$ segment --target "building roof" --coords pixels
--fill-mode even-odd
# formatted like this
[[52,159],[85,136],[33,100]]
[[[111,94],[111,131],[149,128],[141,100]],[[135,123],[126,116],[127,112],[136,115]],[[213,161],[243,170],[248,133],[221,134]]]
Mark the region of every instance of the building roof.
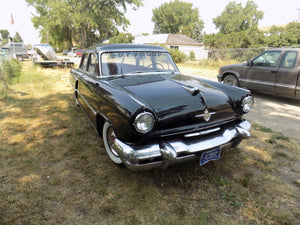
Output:
[[136,36],[134,42],[134,43],[145,44],[151,44],[156,43],[160,44],[173,45],[181,45],[198,46],[202,45],[202,44],[195,40],[183,34],[153,34],[155,35],[140,36]]

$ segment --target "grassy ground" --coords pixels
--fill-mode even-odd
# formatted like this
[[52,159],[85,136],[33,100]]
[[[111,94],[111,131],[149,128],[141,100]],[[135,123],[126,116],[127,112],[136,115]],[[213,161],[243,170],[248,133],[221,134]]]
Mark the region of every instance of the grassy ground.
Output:
[[102,141],[95,133],[85,116],[75,104],[68,79],[69,70],[33,68],[30,62],[24,62],[19,84],[13,86],[6,101],[0,103],[0,224],[300,224],[300,144],[289,138],[263,127],[254,125],[251,138],[245,141],[237,148],[223,151],[220,160],[199,167],[197,162],[185,164],[163,170],[155,170],[139,173],[134,173],[125,168],[115,166],[109,160],[104,151]]
[[217,78],[219,67],[209,67],[199,66],[199,63],[195,62],[191,62],[189,63],[179,64],[177,65],[179,69],[182,73],[187,74],[199,75],[210,79],[214,79],[217,80]]

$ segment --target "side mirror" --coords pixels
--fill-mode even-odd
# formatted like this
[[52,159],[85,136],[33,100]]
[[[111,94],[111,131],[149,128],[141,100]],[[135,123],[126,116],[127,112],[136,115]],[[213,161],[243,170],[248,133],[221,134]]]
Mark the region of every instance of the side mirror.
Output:
[[253,66],[253,61],[247,61],[247,66],[251,66],[249,67]]

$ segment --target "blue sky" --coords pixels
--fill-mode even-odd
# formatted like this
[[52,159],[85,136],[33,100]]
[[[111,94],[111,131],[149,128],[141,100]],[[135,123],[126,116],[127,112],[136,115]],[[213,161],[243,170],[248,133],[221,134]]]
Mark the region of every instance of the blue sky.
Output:
[[[26,44],[30,43],[32,44],[39,43],[40,39],[38,36],[38,31],[34,29],[31,20],[31,14],[35,10],[27,6],[25,0],[1,0],[0,17],[0,29],[5,29],[14,34],[18,31]],[[287,24],[287,23],[298,20],[299,16],[300,2],[299,0],[286,0],[282,1],[268,0],[255,0],[255,2],[258,6],[258,9],[264,12],[264,17],[259,24],[260,27],[266,26]],[[170,0],[144,0],[144,6],[135,11],[129,6],[126,16],[130,21],[132,25],[126,30],[134,35],[144,33],[152,33],[154,25],[151,20],[152,16],[152,9],[158,7],[163,3],[172,1]],[[230,1],[228,0],[181,0],[183,1],[193,3],[193,7],[199,10],[200,17],[204,22],[205,27],[204,30],[207,33],[213,33],[217,32],[213,23],[212,19],[220,15]],[[238,3],[242,3],[243,8],[248,0],[234,0]],[[14,21],[14,25],[11,25],[11,14],[13,15]]]

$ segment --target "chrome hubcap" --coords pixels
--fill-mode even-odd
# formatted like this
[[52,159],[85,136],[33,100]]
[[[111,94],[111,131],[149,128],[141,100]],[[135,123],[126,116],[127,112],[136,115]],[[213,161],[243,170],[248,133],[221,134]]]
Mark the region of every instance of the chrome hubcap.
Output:
[[114,142],[116,138],[115,134],[112,128],[113,127],[110,127],[107,132],[107,138],[109,146],[111,151],[114,156],[119,157],[115,149],[114,148]]

